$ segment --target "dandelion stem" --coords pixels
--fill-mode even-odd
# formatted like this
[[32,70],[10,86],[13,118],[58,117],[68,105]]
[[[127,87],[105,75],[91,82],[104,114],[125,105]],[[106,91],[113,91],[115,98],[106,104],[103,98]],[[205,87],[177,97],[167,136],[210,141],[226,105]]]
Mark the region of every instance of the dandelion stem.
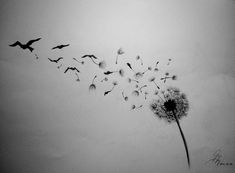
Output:
[[190,169],[190,159],[188,151],[187,143],[183,132],[180,125],[179,121],[176,115],[175,111],[173,111],[173,114],[176,121],[181,134],[184,144],[186,152],[187,158],[188,166]]

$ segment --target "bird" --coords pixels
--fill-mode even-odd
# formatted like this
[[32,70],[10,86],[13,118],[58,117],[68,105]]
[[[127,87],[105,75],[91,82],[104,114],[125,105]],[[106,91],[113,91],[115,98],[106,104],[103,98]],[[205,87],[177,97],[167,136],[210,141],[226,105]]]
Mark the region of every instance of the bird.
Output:
[[66,45],[60,44],[62,45],[58,45],[52,48],[52,50],[55,49],[61,49],[70,45],[71,44],[64,44]]
[[73,70],[74,72],[74,70],[78,72],[79,73],[81,72],[75,67],[67,67],[67,69],[63,72],[65,73],[69,70]]
[[95,55],[85,55],[80,58],[86,58],[87,57],[91,58],[98,59]]
[[54,60],[53,60],[49,58],[48,59],[52,62],[58,63],[59,60],[63,59],[63,57],[59,57],[58,59]]
[[20,41],[16,41],[16,42],[8,46],[14,47],[18,46],[23,49],[26,50],[24,49],[29,49],[32,53],[33,51],[35,49],[30,46],[35,42],[39,41],[41,38],[36,38],[38,39],[29,40],[26,44],[22,44]]

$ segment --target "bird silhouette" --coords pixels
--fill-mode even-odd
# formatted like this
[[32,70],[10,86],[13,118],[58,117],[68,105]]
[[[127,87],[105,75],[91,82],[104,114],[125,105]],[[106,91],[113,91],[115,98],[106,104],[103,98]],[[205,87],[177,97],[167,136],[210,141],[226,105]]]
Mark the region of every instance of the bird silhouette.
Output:
[[69,70],[77,71],[79,73],[81,72],[75,67],[67,67],[67,69],[63,72],[65,73]]
[[66,45],[61,44],[63,45],[58,45],[52,48],[52,50],[55,49],[61,49],[70,45],[71,44],[64,44]]
[[23,49],[26,50],[24,49],[28,49],[32,52],[34,49],[34,48],[30,46],[35,42],[39,41],[41,38],[36,38],[38,39],[29,40],[26,44],[22,44],[20,41],[16,41],[16,42],[8,46],[14,47],[18,46]]
[[59,61],[59,60],[63,59],[63,57],[59,57],[59,58],[55,60],[48,58],[50,61],[51,62],[53,62],[58,63]]
[[85,55],[80,58],[86,58],[87,57],[91,58],[98,59],[95,55]]

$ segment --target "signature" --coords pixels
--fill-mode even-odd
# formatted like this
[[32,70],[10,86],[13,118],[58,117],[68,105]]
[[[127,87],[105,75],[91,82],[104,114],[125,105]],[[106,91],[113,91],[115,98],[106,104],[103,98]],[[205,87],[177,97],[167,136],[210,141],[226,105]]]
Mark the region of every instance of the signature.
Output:
[[234,164],[230,162],[226,162],[223,160],[223,156],[222,151],[223,150],[219,149],[217,150],[213,153],[213,157],[211,158],[207,161],[206,160],[206,164],[213,164],[217,166],[222,166],[222,165],[226,166],[230,166]]

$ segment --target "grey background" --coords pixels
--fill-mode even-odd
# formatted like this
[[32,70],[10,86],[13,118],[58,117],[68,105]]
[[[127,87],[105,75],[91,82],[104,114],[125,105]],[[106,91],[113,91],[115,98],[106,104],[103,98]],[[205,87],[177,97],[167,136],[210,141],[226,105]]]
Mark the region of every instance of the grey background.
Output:
[[[112,0],[89,1],[37,0],[2,0],[0,7],[0,92],[1,96],[0,109],[0,133],[1,141],[0,146],[1,172],[48,173],[56,172],[87,173],[144,173],[159,172],[163,173],[202,172],[234,172],[235,156],[235,115],[235,70],[234,66],[235,50],[235,2],[228,0],[200,0],[196,1],[182,0],[177,1],[137,0],[122,1]],[[148,106],[153,96],[148,97],[143,108],[135,111],[130,111],[131,104],[142,104],[143,98],[137,100],[131,97],[128,103],[124,102],[121,95],[123,88],[128,95],[131,90],[124,78],[116,76],[119,84],[109,96],[103,98],[103,92],[111,87],[111,83],[104,84],[98,83],[96,93],[88,93],[88,87],[94,75],[98,74],[100,80],[102,71],[91,63],[78,67],[82,72],[80,76],[81,82],[75,82],[76,77],[72,74],[63,74],[63,70],[58,70],[54,64],[49,63],[47,57],[54,58],[63,56],[67,65],[75,64],[71,57],[78,57],[88,53],[94,54],[105,60],[108,64],[107,69],[117,69],[123,66],[127,60],[133,63],[137,54],[143,58],[146,67],[160,60],[159,67],[163,70],[158,73],[163,75],[166,70],[179,76],[178,81],[166,83],[178,87],[186,93],[190,102],[190,110],[188,116],[181,120],[181,124],[188,143],[192,164],[191,170],[187,170],[186,157],[182,141],[176,124],[168,124],[154,117]],[[43,37],[40,41],[34,44],[35,52],[39,57],[39,61],[27,51],[7,46],[17,40],[24,42],[36,37]],[[225,166],[205,165],[206,160],[212,157],[213,151],[222,148],[223,161],[232,162],[234,166]],[[119,47],[124,48],[125,54],[120,57],[118,66],[114,66],[116,52]],[[52,46],[69,42],[71,46],[59,51],[51,51]],[[170,66],[166,66],[168,57],[173,60]],[[126,76],[132,74],[127,71]]]

